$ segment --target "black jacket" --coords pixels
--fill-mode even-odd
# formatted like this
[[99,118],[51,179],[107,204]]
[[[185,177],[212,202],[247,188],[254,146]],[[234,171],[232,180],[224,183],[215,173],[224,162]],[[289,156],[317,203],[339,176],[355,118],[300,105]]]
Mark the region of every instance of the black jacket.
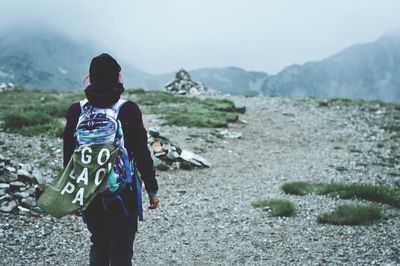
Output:
[[[121,122],[124,135],[125,146],[128,151],[130,158],[135,161],[145,186],[146,192],[153,194],[158,191],[158,185],[155,176],[155,171],[150,153],[147,146],[147,133],[143,124],[141,112],[137,104],[131,101],[128,101],[121,106],[118,118]],[[79,102],[74,102],[68,109],[66,116],[67,123],[65,127],[63,136],[64,144],[64,166],[67,165],[74,151],[76,143],[76,139],[74,135],[81,110]],[[121,83],[111,89],[96,87],[93,83],[85,89],[86,96],[90,104],[96,107],[107,107],[112,105],[118,101],[124,89]]]

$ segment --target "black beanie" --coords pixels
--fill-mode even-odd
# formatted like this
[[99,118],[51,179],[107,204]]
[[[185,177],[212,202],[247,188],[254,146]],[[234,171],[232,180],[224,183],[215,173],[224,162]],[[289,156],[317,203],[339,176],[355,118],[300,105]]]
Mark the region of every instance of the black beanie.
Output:
[[91,83],[97,83],[97,84],[101,83],[105,85],[114,85],[118,83],[118,75],[121,70],[121,68],[117,61],[107,53],[103,53],[98,56],[94,57],[91,62],[89,71],[90,79]]

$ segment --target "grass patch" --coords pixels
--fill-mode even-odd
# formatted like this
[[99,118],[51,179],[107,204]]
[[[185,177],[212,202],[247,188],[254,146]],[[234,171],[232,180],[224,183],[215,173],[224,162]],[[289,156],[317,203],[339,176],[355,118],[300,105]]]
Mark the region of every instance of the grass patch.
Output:
[[4,121],[3,127],[5,131],[15,133],[31,136],[34,135],[44,134],[52,136],[61,136],[63,128],[60,118],[63,118],[69,105],[73,102],[85,98],[82,92],[59,93],[51,92],[45,92],[37,90],[33,91],[26,91],[20,90],[18,91],[2,92],[0,99],[0,119]]
[[342,166],[338,166],[334,168],[339,172],[343,172],[347,171],[347,168],[346,168]]
[[317,104],[320,107],[325,107],[338,105],[339,106],[360,106],[366,102],[362,100],[353,99],[339,98],[330,98],[332,99],[327,99],[318,101]]
[[255,208],[269,208],[271,216],[275,217],[279,216],[280,217],[290,217],[294,215],[295,213],[295,208],[294,204],[287,200],[280,200],[276,199],[278,200],[257,200],[251,203],[251,205]]
[[14,111],[10,111],[3,116],[4,123],[3,126],[7,132],[18,133],[29,136],[37,135],[45,133],[46,134],[57,137],[62,137],[63,127],[62,123],[45,113],[41,112],[36,112],[21,113]]
[[382,130],[383,129],[390,132],[395,132],[400,133],[400,125],[388,125],[386,126],[382,126]]
[[317,218],[318,223],[321,223],[337,225],[360,225],[369,224],[382,218],[382,211],[380,207],[372,204],[364,206],[362,205],[353,204],[349,205],[340,205],[332,212],[320,214]]
[[[68,107],[74,102],[85,98],[83,91],[66,93],[46,92],[37,90],[33,91],[18,91],[2,92],[0,99],[0,120],[4,121],[2,126],[6,131],[26,135],[34,135],[45,134],[53,136],[61,136],[63,126],[59,119],[64,117]],[[227,127],[229,123],[238,120],[238,115],[235,111],[235,105],[231,101],[224,99],[208,99],[202,100],[194,97],[178,96],[172,95],[164,92],[154,91],[147,92],[142,89],[129,89],[124,96],[140,104],[143,113],[160,114],[165,121],[165,124],[172,125],[192,127],[207,127],[212,128]]]
[[135,94],[131,94],[131,99],[141,105],[144,113],[161,115],[166,122],[164,124],[169,125],[204,128],[220,128],[227,127],[229,122],[234,122],[238,120],[238,115],[235,111],[235,106],[233,102],[225,99],[206,99],[202,100],[194,97],[172,95],[164,92],[156,91]]
[[362,151],[358,149],[354,148],[352,148],[348,151],[351,153],[362,153]]
[[323,183],[303,182],[299,181],[297,182],[288,182],[282,185],[281,188],[286,194],[301,195],[301,196],[313,193],[319,195],[327,195],[333,197],[338,197],[342,199],[361,199],[379,203],[384,203],[395,207],[400,208],[400,189],[394,189],[384,186],[365,184],[355,184],[333,183]]

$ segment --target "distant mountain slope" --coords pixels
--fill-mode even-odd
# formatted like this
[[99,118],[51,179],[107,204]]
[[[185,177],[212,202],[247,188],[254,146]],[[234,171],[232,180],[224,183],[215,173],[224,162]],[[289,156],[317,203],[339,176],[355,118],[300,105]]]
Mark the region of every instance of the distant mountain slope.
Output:
[[[34,29],[30,28],[25,30],[18,29],[3,33],[0,37],[0,82],[11,82],[29,89],[37,88],[44,89],[71,90],[82,88],[82,79],[88,72],[90,60],[94,56],[102,52],[90,45],[77,42],[57,33],[41,29]],[[126,79],[133,86],[139,86],[144,85],[147,74],[137,69],[122,62],[124,70],[128,73]],[[131,77],[135,77],[135,82],[133,82]]]
[[87,71],[87,64],[88,60],[93,53],[89,48],[75,43],[71,41],[67,41],[60,35],[54,33],[42,32],[38,35],[35,33],[27,31],[21,31],[17,32],[3,33],[0,39],[0,80],[3,82],[10,82],[30,88],[40,88],[51,89],[55,88],[66,89],[78,88],[80,79]]
[[[0,34],[0,82],[11,82],[29,89],[38,88],[42,89],[73,90],[82,88],[82,77],[87,74],[91,58],[104,51],[92,44],[82,43],[73,40],[61,34],[53,32],[43,28],[33,26],[25,29],[15,28]],[[190,71],[194,79],[199,81],[208,86],[225,93],[240,94],[256,91],[260,91],[262,83],[268,75],[261,72],[249,72],[239,68],[228,67],[226,68],[206,68]],[[168,73],[160,75],[154,75],[143,72],[129,63],[118,58],[122,68],[123,79],[126,87],[139,87],[147,89],[163,89],[164,85],[174,77],[175,73]]]
[[204,68],[196,70],[190,71],[192,78],[201,82],[205,85],[216,89],[221,92],[239,95],[249,93],[261,93],[261,86],[268,76],[268,74],[263,72],[247,71],[240,68],[234,67],[226,67],[224,68]]
[[262,84],[262,90],[265,94],[272,95],[288,95],[315,96],[324,98],[335,97],[357,98],[368,99],[377,99],[387,101],[400,101],[400,38],[385,36],[376,41],[371,43],[355,45],[327,59],[316,62],[310,62],[303,65],[294,65],[286,68],[276,75],[270,77]]

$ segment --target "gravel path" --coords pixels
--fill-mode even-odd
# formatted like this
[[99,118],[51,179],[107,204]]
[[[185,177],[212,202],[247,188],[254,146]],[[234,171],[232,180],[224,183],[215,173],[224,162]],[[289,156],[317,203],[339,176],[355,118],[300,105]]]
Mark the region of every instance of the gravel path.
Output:
[[[145,222],[141,222],[135,243],[134,265],[400,265],[400,211],[384,205],[386,219],[369,226],[343,226],[321,225],[316,222],[316,216],[323,212],[332,210],[339,204],[347,201],[312,195],[302,197],[283,194],[279,187],[286,181],[303,180],[381,183],[394,186],[399,184],[399,177],[390,173],[400,172],[400,165],[390,168],[373,164],[378,154],[384,155],[400,145],[388,133],[370,124],[386,114],[362,111],[358,108],[318,107],[315,100],[260,97],[231,97],[238,105],[247,107],[247,112],[240,117],[249,124],[237,123],[231,124],[229,130],[242,132],[242,139],[223,139],[216,137],[216,129],[195,129],[172,127],[162,127],[165,133],[183,148],[191,150],[207,158],[213,165],[211,169],[181,170],[158,172],[161,202],[159,210],[145,210]],[[70,216],[59,220],[44,215],[37,217],[0,213],[0,265],[86,265],[90,243],[87,230],[79,217]],[[261,198],[270,199],[276,198],[289,199],[298,206],[295,218],[271,218],[265,210],[251,208],[251,202]],[[0,132],[3,142],[3,150],[10,154],[21,153],[21,145],[36,156],[35,143],[40,140],[13,136]],[[55,165],[61,164],[61,144],[58,140],[52,149],[54,156],[49,162]],[[150,115],[145,117],[146,127],[159,125],[160,120]],[[29,163],[28,158],[21,157],[22,163]],[[40,160],[36,159],[34,166],[40,167]],[[336,169],[340,166],[347,170],[341,172]],[[350,149],[357,149],[362,152],[353,153]]]

